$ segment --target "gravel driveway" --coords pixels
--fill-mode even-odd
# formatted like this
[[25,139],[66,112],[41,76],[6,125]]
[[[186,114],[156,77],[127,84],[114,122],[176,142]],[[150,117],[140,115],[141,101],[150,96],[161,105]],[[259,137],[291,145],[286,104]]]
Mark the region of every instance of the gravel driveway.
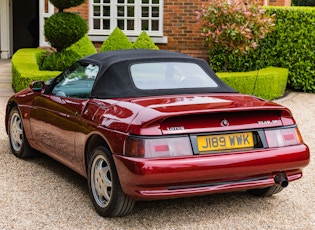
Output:
[[311,163],[304,171],[304,177],[300,180],[289,184],[287,188],[277,195],[267,198],[259,198],[253,197],[244,192],[212,195],[201,197],[149,202],[138,202],[132,214],[122,218],[103,218],[97,215],[88,196],[87,183],[85,179],[57,162],[45,156],[30,160],[21,160],[14,157],[10,150],[8,138],[5,132],[4,123],[4,113],[7,97],[0,97],[0,147],[0,229],[148,229],[266,229],[315,229],[315,182],[314,178],[315,172],[314,160],[315,142],[315,94],[292,93],[277,102],[290,108],[296,119],[305,141],[311,149]]

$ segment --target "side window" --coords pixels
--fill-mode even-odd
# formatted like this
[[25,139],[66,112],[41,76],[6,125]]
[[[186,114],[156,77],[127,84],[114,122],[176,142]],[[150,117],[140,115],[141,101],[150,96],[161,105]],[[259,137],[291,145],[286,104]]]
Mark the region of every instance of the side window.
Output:
[[57,79],[57,83],[54,87],[52,91],[52,95],[63,97],[82,98],[89,98],[91,93],[94,82],[99,70],[99,66],[92,64],[79,64],[71,71],[67,72],[62,75]]

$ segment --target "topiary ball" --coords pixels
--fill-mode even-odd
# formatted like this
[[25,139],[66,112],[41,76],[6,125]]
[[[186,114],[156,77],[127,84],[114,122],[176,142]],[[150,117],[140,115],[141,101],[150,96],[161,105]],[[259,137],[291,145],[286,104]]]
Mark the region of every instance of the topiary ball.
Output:
[[76,14],[63,12],[58,12],[47,19],[44,26],[44,33],[49,42],[50,42],[51,46],[55,47],[59,51],[60,51],[68,47],[79,40],[87,33],[88,29],[87,23],[85,21],[82,17]]
[[50,0],[51,3],[57,8],[61,11],[63,11],[63,9],[65,9],[80,5],[84,2],[86,1],[84,0],[65,0],[67,1],[63,0]]

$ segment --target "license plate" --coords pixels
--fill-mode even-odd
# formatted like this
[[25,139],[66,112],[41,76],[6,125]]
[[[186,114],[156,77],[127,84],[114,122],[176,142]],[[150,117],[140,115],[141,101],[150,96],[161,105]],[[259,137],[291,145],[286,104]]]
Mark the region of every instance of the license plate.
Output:
[[233,149],[246,148],[253,147],[254,145],[253,134],[250,132],[243,132],[245,133],[224,134],[220,135],[198,136],[197,138],[198,148],[199,152],[210,151],[216,151]]

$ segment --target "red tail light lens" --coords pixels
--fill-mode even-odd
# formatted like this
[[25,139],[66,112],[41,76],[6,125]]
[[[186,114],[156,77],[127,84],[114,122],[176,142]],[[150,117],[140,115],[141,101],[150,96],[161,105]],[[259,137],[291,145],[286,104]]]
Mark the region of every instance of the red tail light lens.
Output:
[[184,137],[180,137],[156,138],[143,138],[129,137],[125,144],[125,155],[132,157],[152,158],[171,157],[182,156],[186,156],[193,155],[191,146],[190,141],[188,136]]
[[267,130],[265,133],[267,140],[268,145],[270,148],[277,147],[281,147],[295,145],[301,144],[303,142],[299,131],[298,128],[287,128],[287,129]]

